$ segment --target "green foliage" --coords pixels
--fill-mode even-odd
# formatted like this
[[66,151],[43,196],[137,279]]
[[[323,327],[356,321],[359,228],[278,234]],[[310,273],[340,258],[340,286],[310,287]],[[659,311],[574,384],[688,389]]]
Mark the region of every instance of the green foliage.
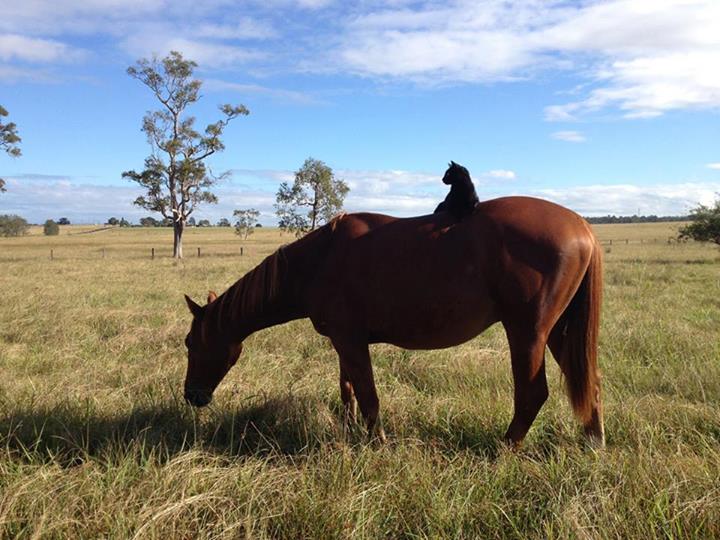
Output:
[[257,221],[260,213],[257,209],[239,209],[234,211],[233,215],[237,220],[235,224],[235,230],[236,234],[240,235],[243,239],[247,239],[249,235],[253,233],[253,229],[257,225]]
[[231,227],[231,225],[230,221],[226,218],[222,218],[218,221],[217,226],[220,227]]
[[[17,133],[17,127],[15,123],[11,122],[4,124],[1,119],[3,117],[9,116],[6,109],[0,105],[0,149],[4,151],[13,157],[17,157],[21,155],[21,151],[18,145],[21,141],[21,139]],[[0,179],[0,193],[5,191],[5,179]]]
[[139,223],[141,227],[160,227],[162,224],[162,222],[150,216],[146,217],[140,218]]
[[123,217],[120,221],[119,224],[120,227],[129,227],[131,226],[130,222]]
[[173,51],[163,59],[140,59],[136,65],[128,68],[127,73],[148,87],[163,107],[159,110],[148,112],[143,119],[143,130],[154,152],[145,159],[144,169],[139,172],[133,170],[124,172],[122,176],[137,183],[146,190],[146,194],[137,198],[134,203],[142,208],[159,213],[172,222],[175,228],[175,257],[182,257],[181,241],[183,229],[187,219],[200,203],[217,203],[217,197],[209,190],[217,181],[227,175],[214,176],[204,162],[208,157],[225,149],[221,137],[228,123],[239,116],[250,114],[248,109],[241,105],[223,104],[219,108],[224,118],[206,126],[203,132],[195,130],[195,117],[185,115],[186,108],[200,99],[201,81],[193,78],[193,71],[198,66],[195,62],[184,59],[181,53]]
[[309,157],[296,173],[292,186],[285,181],[281,184],[277,193],[275,207],[281,229],[292,232],[299,236],[325,223],[341,211],[345,197],[350,189],[343,180],[336,179],[331,168],[321,161]]
[[720,246],[720,199],[718,199],[712,207],[701,205],[692,211],[690,218],[693,222],[679,230],[679,238],[689,238],[698,241],[712,242]]
[[0,236],[5,237],[15,237],[27,234],[29,226],[25,219],[16,215],[0,215]]
[[212,226],[210,221],[207,219],[203,219],[199,221],[197,226],[200,227],[210,227]]
[[[21,139],[17,133],[17,127],[15,123],[11,122],[6,124],[0,121],[0,148],[13,157],[17,157],[21,155],[21,151],[18,145],[21,141]],[[0,106],[0,117],[4,117],[8,116],[8,112],[4,107]]]
[[111,217],[107,220],[106,224],[111,226],[115,226],[119,224],[120,222],[117,218],[113,217]]
[[60,229],[59,224],[52,219],[48,219],[44,224],[43,228],[43,232],[45,236],[54,236],[59,235]]
[[71,223],[69,219],[65,217],[62,217],[58,219],[57,223],[60,225],[70,225]]

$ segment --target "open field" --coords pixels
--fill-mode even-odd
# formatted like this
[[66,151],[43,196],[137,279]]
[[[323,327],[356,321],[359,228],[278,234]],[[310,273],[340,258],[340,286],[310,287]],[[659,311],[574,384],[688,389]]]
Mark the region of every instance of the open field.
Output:
[[117,229],[78,234],[92,228],[64,227],[60,236],[46,239],[36,227],[28,237],[0,240],[0,537],[73,538],[683,538],[720,538],[720,252],[709,244],[666,244],[679,224],[596,225],[600,239],[615,241],[606,248],[606,285],[600,356],[603,373],[608,449],[598,454],[586,450],[564,394],[557,366],[548,354],[550,396],[520,452],[511,452],[499,443],[511,417],[512,389],[507,344],[499,325],[464,346],[441,351],[409,352],[381,344],[372,348],[383,418],[391,443],[383,447],[365,445],[360,428],[346,441],[341,430],[336,353],[304,320],[260,332],[246,341],[243,356],[217,391],[213,405],[199,413],[183,404],[181,387],[186,363],[183,341],[191,320],[181,293],[202,299],[209,289],[223,290],[289,237],[263,228],[242,244],[231,229],[191,229],[186,232],[184,262],[170,260],[172,233],[169,229]]

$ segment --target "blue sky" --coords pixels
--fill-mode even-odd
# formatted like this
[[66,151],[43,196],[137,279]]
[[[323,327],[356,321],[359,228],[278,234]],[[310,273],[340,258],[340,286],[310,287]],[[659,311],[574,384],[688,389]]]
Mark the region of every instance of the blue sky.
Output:
[[258,207],[264,223],[273,224],[274,192],[310,156],[326,161],[352,188],[345,207],[408,216],[430,212],[447,191],[440,179],[449,159],[468,166],[482,198],[522,193],[551,199],[584,214],[680,214],[699,203],[710,203],[720,189],[720,3],[716,0],[545,0],[405,1],[272,0],[236,2],[228,0],[25,0],[4,6],[0,27],[0,102],[20,128],[23,157],[0,156],[0,176],[7,180],[8,192],[0,195],[0,213],[18,213],[35,222],[65,216],[76,222],[101,222],[113,215],[135,220],[148,213],[130,204],[140,192],[121,177],[122,171],[141,167],[149,148],[140,129],[142,114],[157,106],[148,90],[124,72],[139,58],[176,50],[200,64],[196,75],[204,81],[203,98],[192,111],[201,126],[215,120],[219,103],[244,103],[252,113],[233,122],[226,131],[226,152],[210,158],[213,171],[232,170],[231,178],[217,188],[220,204],[199,209],[196,218],[230,217],[234,208]]

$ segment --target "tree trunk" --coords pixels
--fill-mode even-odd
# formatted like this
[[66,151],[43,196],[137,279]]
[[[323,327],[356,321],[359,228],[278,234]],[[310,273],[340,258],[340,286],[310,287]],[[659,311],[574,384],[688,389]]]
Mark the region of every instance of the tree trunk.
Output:
[[314,199],[312,205],[312,216],[311,231],[315,230],[317,214],[318,199],[317,188],[315,188],[314,193]]
[[183,221],[177,220],[179,221],[174,221],[173,230],[174,228],[174,240],[173,257],[179,259],[183,258],[182,245],[182,237],[184,226]]

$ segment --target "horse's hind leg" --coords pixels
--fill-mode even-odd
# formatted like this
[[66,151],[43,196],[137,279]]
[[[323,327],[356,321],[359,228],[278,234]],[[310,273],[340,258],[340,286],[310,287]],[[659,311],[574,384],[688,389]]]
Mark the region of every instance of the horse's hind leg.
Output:
[[[600,385],[598,384],[594,390],[593,405],[591,415],[588,421],[583,424],[585,434],[591,446],[595,448],[601,448],[605,445],[605,440],[603,416]],[[566,370],[564,366],[563,354],[564,334],[565,326],[562,318],[555,326],[551,332],[548,341],[548,346],[553,356],[559,365],[565,376],[567,377]]]
[[545,372],[544,353],[546,342],[545,337],[534,332],[522,332],[506,326],[506,331],[510,347],[513,377],[514,381],[514,415],[504,439],[515,446],[521,443],[548,396],[548,390]]
[[[374,381],[368,345],[356,340],[341,338],[333,338],[332,342],[339,356],[341,371],[350,383],[356,397],[367,426],[369,437],[372,439],[376,437],[382,442],[386,442],[386,437],[380,421],[379,412],[379,401]],[[344,391],[341,385],[341,393]]]
[[357,415],[357,401],[354,392],[352,383],[348,375],[344,370],[341,361],[340,370],[340,391],[344,409],[344,425],[346,429],[352,424],[355,423]]

